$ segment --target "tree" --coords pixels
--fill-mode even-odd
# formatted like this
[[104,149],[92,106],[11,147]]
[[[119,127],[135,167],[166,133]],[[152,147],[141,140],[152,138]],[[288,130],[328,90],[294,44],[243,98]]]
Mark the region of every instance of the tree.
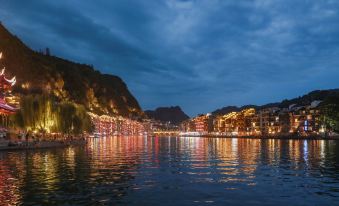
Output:
[[64,133],[68,134],[72,133],[73,128],[73,124],[74,118],[76,114],[76,110],[73,104],[68,102],[64,102],[59,105],[59,109],[58,113],[60,122],[59,123],[59,128],[62,133]]
[[321,120],[322,124],[324,124],[326,128],[332,130],[336,132],[339,132],[339,97],[330,97],[325,100],[325,101],[321,103],[320,108],[321,114]]
[[29,96],[22,97],[20,103],[20,111],[18,111],[18,115],[20,114],[22,117],[23,126],[29,130],[34,130],[35,128],[35,119],[36,114],[34,110],[35,109],[34,104],[34,97],[31,95],[27,95]]
[[59,111],[60,127],[60,131],[64,133],[71,134],[80,134],[84,132],[92,132],[93,128],[93,126],[90,118],[85,108],[81,105],[77,105],[73,103],[67,102],[65,102],[60,104]]
[[24,122],[22,113],[20,111],[18,112],[17,112],[14,114],[10,116],[10,122],[12,122],[14,127],[20,128],[24,128]]
[[74,127],[80,129],[80,131],[75,129],[75,131],[74,132],[78,134],[81,132],[85,131],[89,133],[93,132],[94,128],[94,126],[92,123],[91,119],[86,110],[84,106],[82,105],[76,105],[76,118],[75,122],[79,122],[78,127]]
[[30,95],[22,97],[20,102],[21,108],[16,114],[11,117],[11,119],[16,127],[24,128],[31,131],[50,132],[60,132],[66,134],[80,134],[84,132],[90,132],[94,129],[90,118],[84,106],[80,105],[70,102],[65,102],[59,103],[51,96],[46,95],[42,95]]

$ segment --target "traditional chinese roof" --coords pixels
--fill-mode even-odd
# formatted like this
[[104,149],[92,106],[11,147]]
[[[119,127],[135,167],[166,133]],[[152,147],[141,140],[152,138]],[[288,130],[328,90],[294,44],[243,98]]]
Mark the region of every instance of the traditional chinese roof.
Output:
[[0,75],[0,87],[3,88],[7,89],[8,88],[12,87],[16,82],[16,77],[14,77],[11,79],[7,79],[5,76],[5,68],[1,70]]
[[[16,82],[16,77],[14,77],[11,79],[7,79],[5,76],[5,68],[3,68],[0,73],[0,89],[1,90],[0,92],[5,92],[2,90],[5,90],[11,88]],[[10,114],[15,112],[16,110],[15,108],[7,104],[4,99],[2,95],[1,94],[0,101],[0,114]],[[0,59],[2,58],[2,54],[0,51]]]
[[[5,76],[5,68],[3,68],[0,73],[0,88],[5,89],[7,89],[13,86],[16,82],[16,77],[14,77],[11,79],[7,79]],[[2,54],[0,51],[0,59],[2,58]]]
[[0,113],[9,114],[15,113],[16,112],[16,108],[13,107],[7,104],[4,99],[0,98]]

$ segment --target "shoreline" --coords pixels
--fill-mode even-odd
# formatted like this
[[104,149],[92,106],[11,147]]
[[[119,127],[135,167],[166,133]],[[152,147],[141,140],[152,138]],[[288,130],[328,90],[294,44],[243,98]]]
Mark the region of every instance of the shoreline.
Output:
[[193,137],[212,138],[229,138],[248,139],[270,139],[289,140],[339,140],[339,136],[326,137],[322,136],[297,136],[293,135],[289,136],[236,136],[218,135],[206,134],[204,135],[190,135],[192,136],[186,135],[179,135],[179,137]]
[[0,152],[3,151],[7,151],[26,150],[47,149],[56,148],[62,148],[72,146],[78,146],[85,145],[87,142],[86,138],[82,140],[78,140],[64,141],[50,141],[32,142],[24,143],[21,145],[9,146],[11,145],[4,146],[0,146]]

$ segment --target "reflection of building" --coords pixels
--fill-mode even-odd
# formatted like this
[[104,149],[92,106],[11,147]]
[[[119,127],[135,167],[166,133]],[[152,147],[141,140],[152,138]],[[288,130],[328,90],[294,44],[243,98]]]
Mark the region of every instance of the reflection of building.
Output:
[[288,108],[283,108],[283,109],[276,107],[262,109],[257,111],[253,108],[244,109],[237,112],[231,112],[227,114],[214,116],[210,115],[201,115],[186,121],[181,124],[181,130],[185,132],[198,132],[199,134],[203,134],[207,133],[215,135],[234,136],[255,136],[262,135],[266,136],[283,135],[288,135],[292,133],[303,135],[312,135],[319,134],[320,124],[320,114],[318,106],[321,101],[315,101],[307,106],[300,106],[292,105]]

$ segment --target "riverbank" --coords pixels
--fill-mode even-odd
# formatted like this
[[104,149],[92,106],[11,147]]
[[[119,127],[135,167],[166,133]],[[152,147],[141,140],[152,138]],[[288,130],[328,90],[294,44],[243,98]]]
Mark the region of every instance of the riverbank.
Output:
[[307,136],[289,135],[278,135],[272,136],[274,135],[268,136],[234,136],[224,135],[206,134],[201,134],[199,135],[180,135],[178,136],[185,137],[196,137],[215,138],[236,138],[255,139],[283,139],[290,140],[288,139],[302,140],[306,139],[313,140],[339,140],[339,136],[338,135],[334,136],[325,136],[317,135]]
[[79,146],[84,145],[88,142],[84,139],[80,139],[78,140],[56,141],[48,141],[28,142],[24,142],[16,143],[9,141],[5,142],[1,142],[0,147],[0,151],[4,151],[21,150],[43,149],[54,148],[66,147],[71,146]]

